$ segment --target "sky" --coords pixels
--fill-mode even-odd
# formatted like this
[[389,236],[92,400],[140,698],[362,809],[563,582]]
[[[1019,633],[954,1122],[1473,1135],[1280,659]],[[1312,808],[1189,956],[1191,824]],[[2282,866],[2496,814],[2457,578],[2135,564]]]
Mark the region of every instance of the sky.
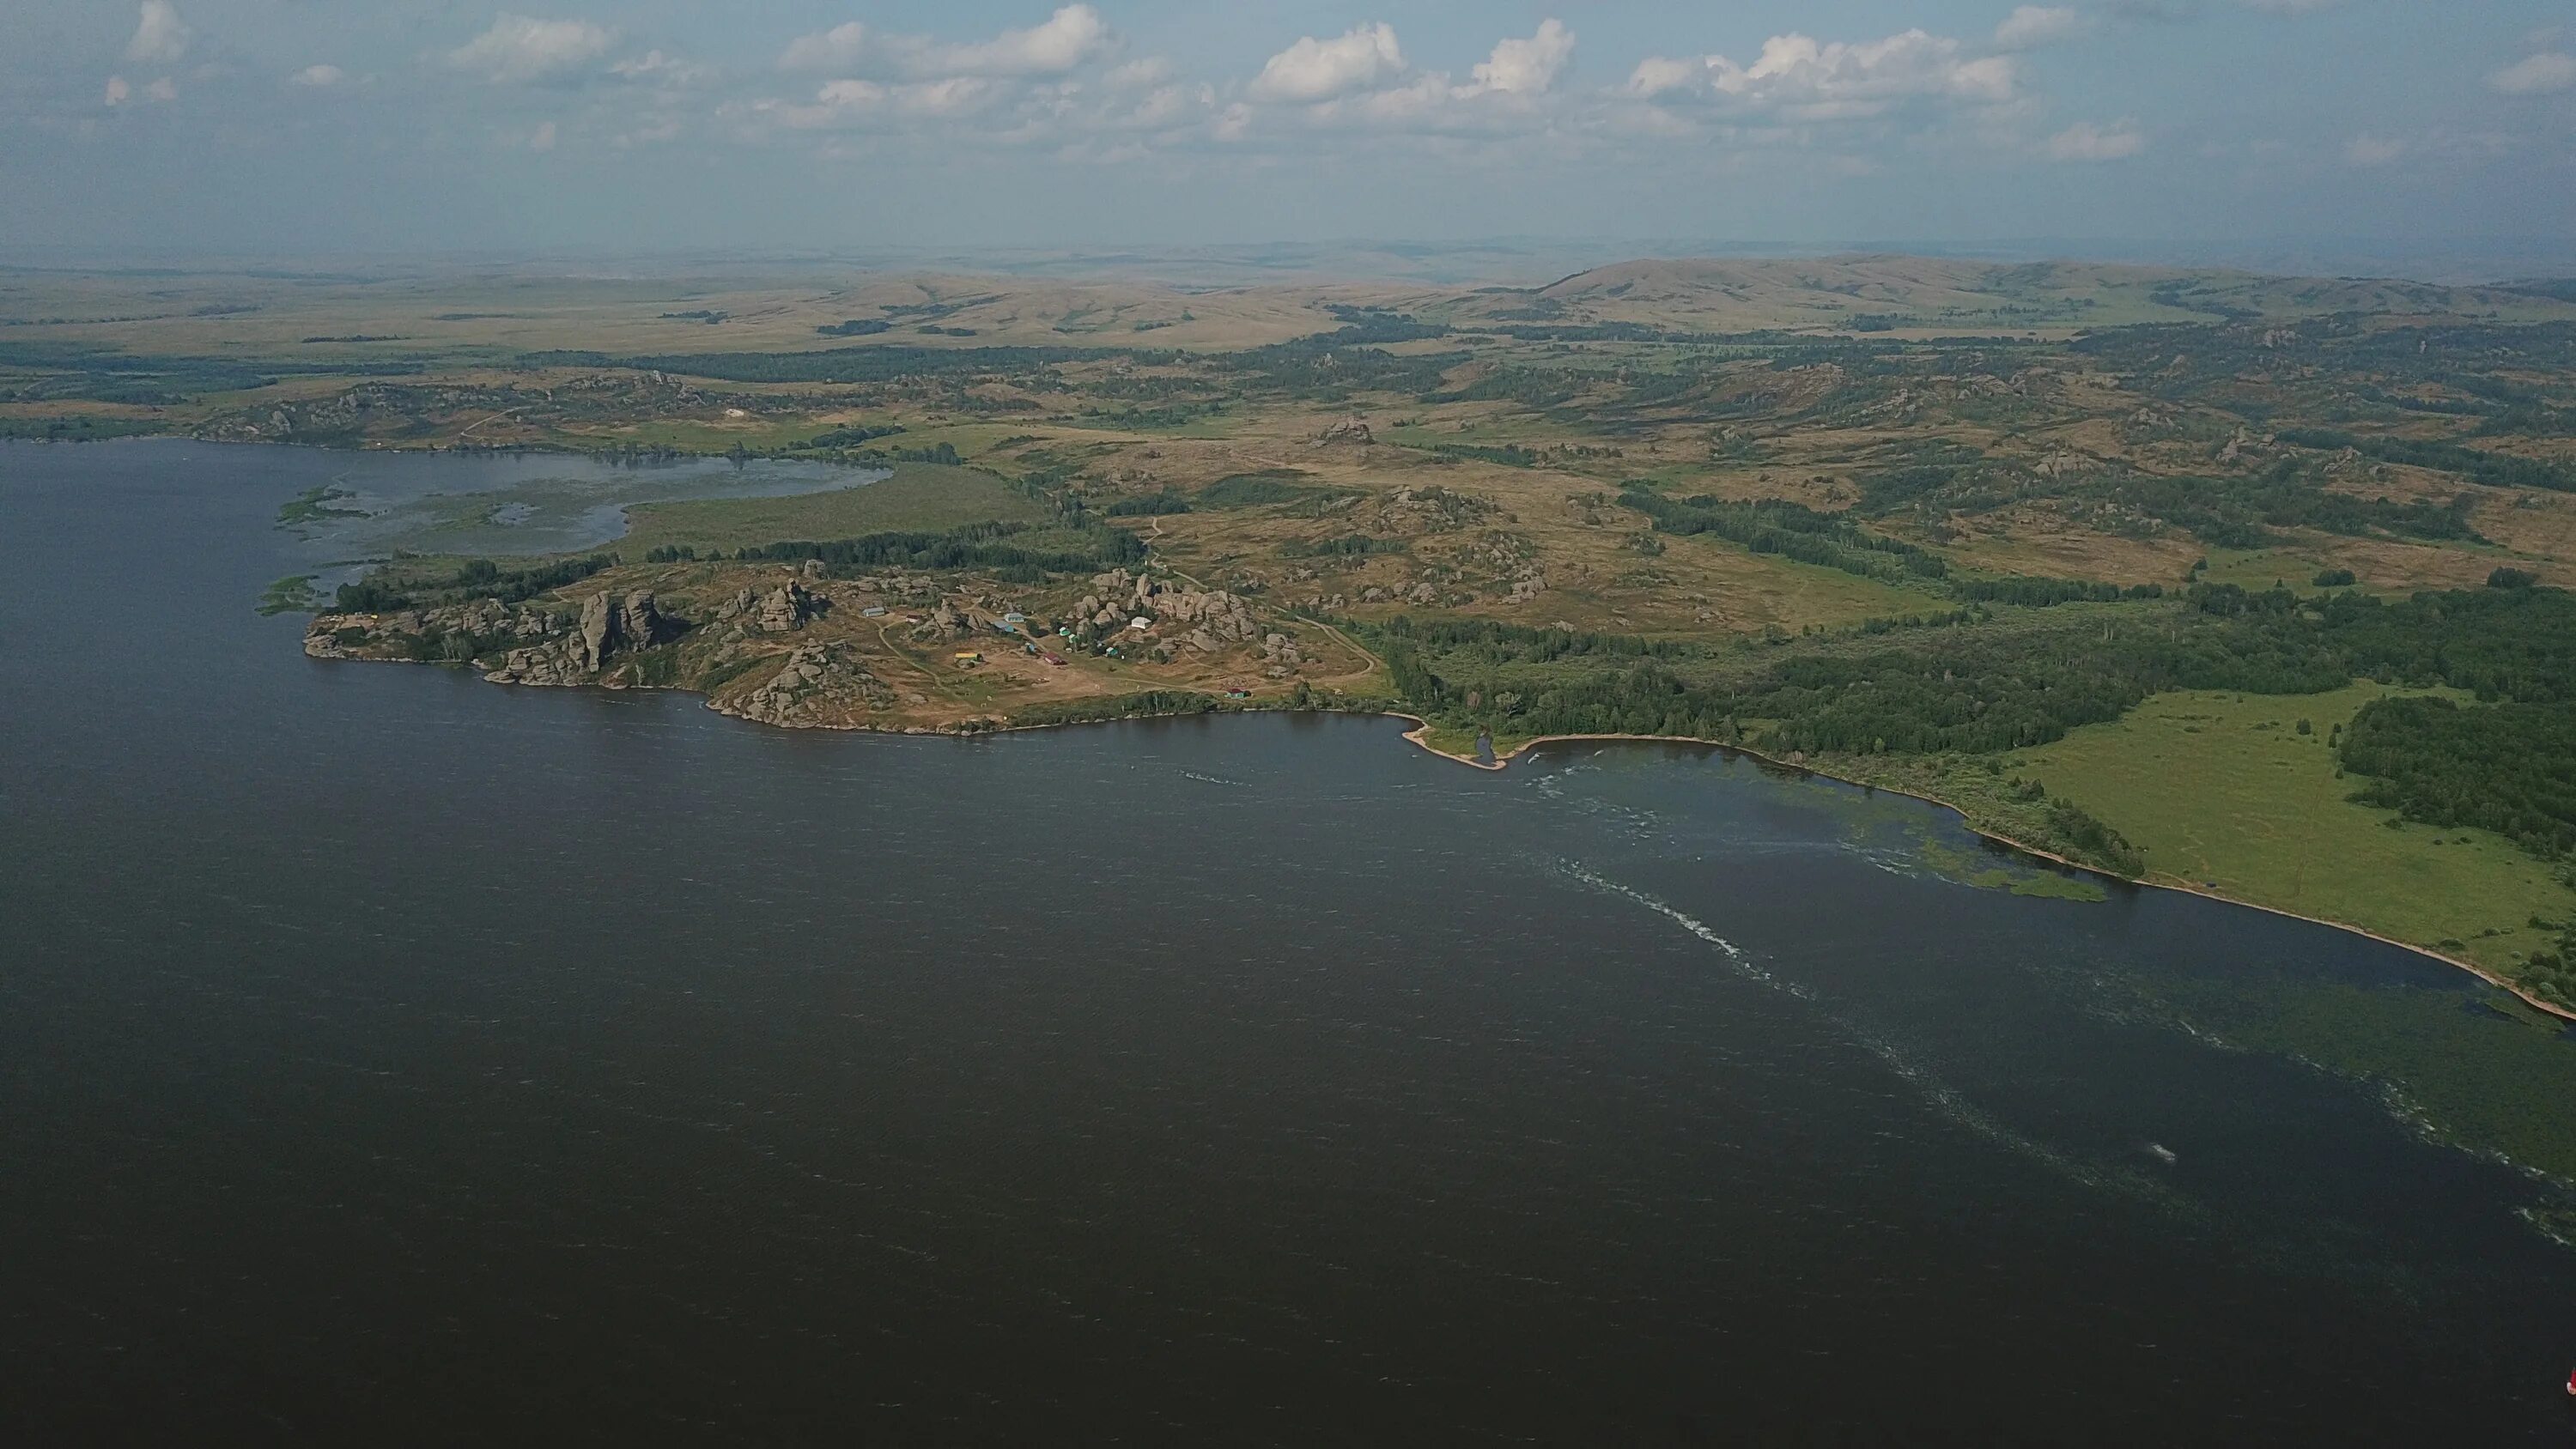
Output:
[[1623,237],[1821,244],[2021,238],[2446,241],[2576,237],[2576,0],[2083,0],[2037,5],[1964,0],[1383,0],[1352,4],[1281,0],[731,0],[7,0],[0,17],[0,251],[265,255],[831,253],[883,248],[1143,248],[1282,241]]

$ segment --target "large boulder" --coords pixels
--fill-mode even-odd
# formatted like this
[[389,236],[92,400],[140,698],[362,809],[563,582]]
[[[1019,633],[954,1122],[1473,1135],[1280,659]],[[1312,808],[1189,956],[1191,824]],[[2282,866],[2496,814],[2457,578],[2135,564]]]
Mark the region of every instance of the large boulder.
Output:
[[613,631],[620,646],[631,651],[653,648],[672,632],[670,620],[659,612],[654,594],[647,589],[628,593],[615,612]]
[[576,647],[578,660],[585,672],[598,673],[613,645],[615,621],[610,595],[603,591],[585,600],[579,620]]
[[820,600],[797,583],[792,581],[781,585],[759,598],[752,627],[763,633],[785,633],[801,629],[804,623],[820,611]]

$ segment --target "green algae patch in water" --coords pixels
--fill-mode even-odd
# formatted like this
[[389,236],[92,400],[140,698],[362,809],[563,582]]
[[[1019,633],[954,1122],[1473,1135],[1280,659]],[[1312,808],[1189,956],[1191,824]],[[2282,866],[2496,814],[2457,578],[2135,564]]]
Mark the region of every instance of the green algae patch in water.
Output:
[[314,612],[323,606],[327,599],[313,586],[317,575],[305,574],[284,577],[270,584],[256,604],[257,612],[263,616],[300,612]]
[[2099,881],[2040,867],[2014,864],[1987,864],[1980,870],[1981,862],[1926,835],[1917,852],[1924,865],[1940,877],[1980,889],[2007,891],[2015,896],[2093,903],[2107,902],[2110,894]]
[[[2484,985],[2457,991],[2319,983],[2176,981],[2136,984],[2182,1026],[2232,1047],[2284,1056],[2349,1079],[2377,1084],[2387,1092],[2392,1106],[2438,1140],[2469,1151],[2496,1155],[2551,1180],[2564,1192],[2576,1194],[2576,1078],[2576,1046],[2566,1040],[2563,1024],[2532,1011],[2509,994]],[[2576,1214],[2575,1199],[2563,1211]]]

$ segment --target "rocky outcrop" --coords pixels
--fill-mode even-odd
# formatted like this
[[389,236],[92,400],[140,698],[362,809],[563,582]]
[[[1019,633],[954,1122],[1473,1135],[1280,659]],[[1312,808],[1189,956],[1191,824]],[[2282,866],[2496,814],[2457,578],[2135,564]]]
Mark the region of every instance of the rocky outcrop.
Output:
[[1325,445],[1344,444],[1366,446],[1374,444],[1375,440],[1370,424],[1355,417],[1334,423],[1323,432],[1319,441]]
[[603,592],[585,599],[578,624],[573,656],[586,673],[600,673],[613,653],[651,649],[679,630],[675,622],[660,613],[653,592],[639,589],[619,598]]
[[783,634],[801,630],[805,624],[828,609],[828,600],[805,589],[801,583],[792,580],[760,594],[746,587],[717,609],[716,621],[730,625],[741,634]]
[[1418,488],[1404,487],[1384,496],[1375,509],[1377,527],[1372,531],[1398,536],[1450,532],[1484,523],[1500,511],[1497,505],[1481,497],[1438,486]]
[[615,625],[609,595],[602,592],[585,599],[579,620],[575,656],[582,670],[595,674],[605,662],[612,643]]
[[784,728],[842,722],[857,714],[892,708],[898,697],[844,642],[804,644],[783,658],[779,672],[743,698],[717,707],[746,718]]
[[405,658],[455,659],[477,657],[511,644],[548,638],[562,631],[563,623],[542,609],[528,604],[506,605],[493,599],[439,608],[395,611],[381,614],[336,612],[317,615],[308,627],[304,650],[309,656],[328,659]]
[[605,593],[591,595],[570,619],[528,602],[513,605],[487,599],[429,609],[375,614],[332,613],[318,616],[309,627],[304,650],[313,657],[343,659],[407,659],[454,663],[483,662],[486,678],[505,683],[574,684],[595,682],[617,655],[651,649],[686,631],[686,622],[661,611],[652,592],[637,590],[620,597]]
[[926,641],[967,637],[974,632],[973,620],[966,614],[943,600],[922,619],[911,631],[913,639]]

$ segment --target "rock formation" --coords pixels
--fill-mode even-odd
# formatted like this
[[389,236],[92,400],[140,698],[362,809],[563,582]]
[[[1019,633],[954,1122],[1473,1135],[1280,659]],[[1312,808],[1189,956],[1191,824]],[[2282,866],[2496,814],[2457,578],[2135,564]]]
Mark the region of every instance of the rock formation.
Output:
[[843,720],[854,714],[893,707],[898,697],[844,642],[803,644],[784,658],[778,673],[733,705],[718,707],[755,721],[782,726],[825,724]]

